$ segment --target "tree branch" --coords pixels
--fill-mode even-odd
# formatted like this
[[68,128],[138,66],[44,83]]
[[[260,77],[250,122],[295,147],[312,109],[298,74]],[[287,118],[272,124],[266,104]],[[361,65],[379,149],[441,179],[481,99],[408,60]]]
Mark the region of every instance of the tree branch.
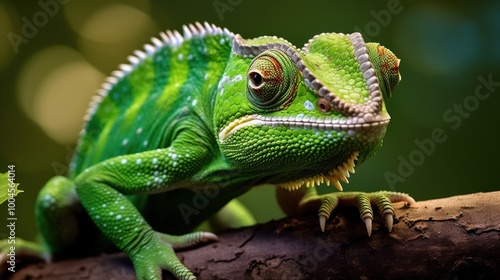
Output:
[[[219,234],[220,241],[190,250],[177,253],[185,265],[201,279],[376,279],[383,278],[428,279],[500,279],[500,191],[488,193],[482,193],[418,202],[415,207],[408,208],[401,204],[396,204],[396,218],[392,233],[388,233],[380,216],[374,219],[372,237],[367,237],[366,230],[354,209],[344,209],[329,220],[324,234],[320,230],[317,217],[287,218],[237,230],[232,230]],[[135,279],[134,271],[130,261],[122,253],[79,260],[71,260],[48,264],[32,264],[13,274],[11,279]],[[164,272],[164,279],[173,279],[169,272]]]

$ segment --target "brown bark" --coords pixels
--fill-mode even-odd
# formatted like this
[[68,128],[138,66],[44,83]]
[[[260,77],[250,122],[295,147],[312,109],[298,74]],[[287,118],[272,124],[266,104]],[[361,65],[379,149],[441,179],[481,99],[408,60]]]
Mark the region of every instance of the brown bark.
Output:
[[[375,218],[372,237],[367,236],[365,228],[354,210],[345,210],[330,219],[323,234],[320,230],[317,217],[288,218],[219,234],[220,241],[193,249],[179,252],[178,255],[185,265],[202,279],[404,279],[500,279],[500,192],[482,193],[418,202],[416,206],[409,208],[396,203],[396,219],[392,233],[388,233],[380,217]],[[129,260],[122,253],[79,260],[63,261],[51,264],[32,264],[13,274],[11,279],[135,279],[134,271]],[[169,272],[164,272],[164,279],[173,279]]]

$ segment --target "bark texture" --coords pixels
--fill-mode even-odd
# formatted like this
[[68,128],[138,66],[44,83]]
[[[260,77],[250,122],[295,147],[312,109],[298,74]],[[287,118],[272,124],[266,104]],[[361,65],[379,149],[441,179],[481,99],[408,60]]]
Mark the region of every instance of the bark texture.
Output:
[[[396,204],[396,219],[392,233],[388,233],[381,218],[376,216],[373,225],[373,234],[368,238],[364,225],[354,209],[345,209],[331,217],[323,234],[320,230],[317,217],[313,215],[300,218],[287,218],[237,230],[232,230],[219,234],[221,241],[178,253],[179,259],[201,279],[500,279],[500,191],[487,193],[480,193],[419,202],[413,207]],[[11,279],[118,279],[122,280],[135,279],[134,271],[130,261],[122,253],[79,260],[64,261],[51,264],[32,264],[11,275]],[[168,272],[163,272],[164,279],[174,279]]]

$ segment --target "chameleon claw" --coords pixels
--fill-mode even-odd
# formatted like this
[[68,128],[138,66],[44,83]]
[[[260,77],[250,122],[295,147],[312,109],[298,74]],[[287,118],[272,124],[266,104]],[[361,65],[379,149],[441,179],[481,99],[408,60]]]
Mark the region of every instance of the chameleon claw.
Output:
[[195,245],[212,241],[219,241],[219,240],[218,236],[210,232],[195,232],[193,233],[184,235],[185,239],[185,244],[181,245],[182,246],[188,246],[190,247]]
[[325,226],[327,217],[322,215],[319,215],[319,222],[322,233],[323,232],[325,231]]
[[415,206],[416,202],[411,196],[407,195],[406,199],[404,200],[411,206]]
[[366,227],[369,238],[371,236],[372,228],[372,218],[368,217],[367,217],[363,219]]
[[391,213],[387,213],[388,214],[385,214],[386,227],[387,226],[389,232],[393,231],[392,230],[393,224],[393,215]]

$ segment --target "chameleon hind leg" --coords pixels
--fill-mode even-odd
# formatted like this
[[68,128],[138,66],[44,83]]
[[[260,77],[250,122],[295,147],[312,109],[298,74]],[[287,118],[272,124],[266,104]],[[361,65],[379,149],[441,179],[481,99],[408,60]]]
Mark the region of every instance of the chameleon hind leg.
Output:
[[399,202],[406,202],[411,205],[415,203],[414,199],[408,195],[403,193],[384,191],[370,193],[360,192],[341,192],[318,195],[316,189],[303,187],[296,191],[289,191],[277,186],[277,195],[278,201],[284,212],[288,215],[295,215],[313,211],[317,211],[321,230],[324,231],[326,222],[334,210],[341,206],[353,206],[357,208],[361,219],[364,221],[367,231],[369,237],[372,231],[373,211],[372,206],[376,207],[380,215],[384,217],[386,225],[389,231],[392,231],[393,221],[395,215],[392,203]]
[[[78,206],[74,184],[68,178],[57,176],[48,181],[39,193],[36,201],[35,212],[38,228],[42,238],[41,243],[26,241],[16,237],[15,243],[16,254],[21,256],[21,258],[29,258],[42,259],[47,261],[51,260],[54,254],[58,254],[62,255],[69,250],[74,242],[78,232],[78,226],[76,214],[81,206]],[[13,245],[8,243],[8,239],[0,241],[0,261],[8,257],[6,249]]]
[[52,259],[71,258],[83,257],[116,250],[110,242],[102,235],[86,213],[77,194],[75,182],[68,178],[60,176],[56,176],[49,180],[39,193],[37,199],[35,209],[36,222],[43,241],[44,250],[49,254]]
[[59,254],[64,255],[65,251],[73,245],[79,232],[79,225],[78,214],[82,212],[83,208],[79,202],[75,189],[74,183],[68,178],[60,176],[56,176],[49,180],[39,193],[36,204],[35,213],[38,228],[43,238],[44,244],[51,254]]

